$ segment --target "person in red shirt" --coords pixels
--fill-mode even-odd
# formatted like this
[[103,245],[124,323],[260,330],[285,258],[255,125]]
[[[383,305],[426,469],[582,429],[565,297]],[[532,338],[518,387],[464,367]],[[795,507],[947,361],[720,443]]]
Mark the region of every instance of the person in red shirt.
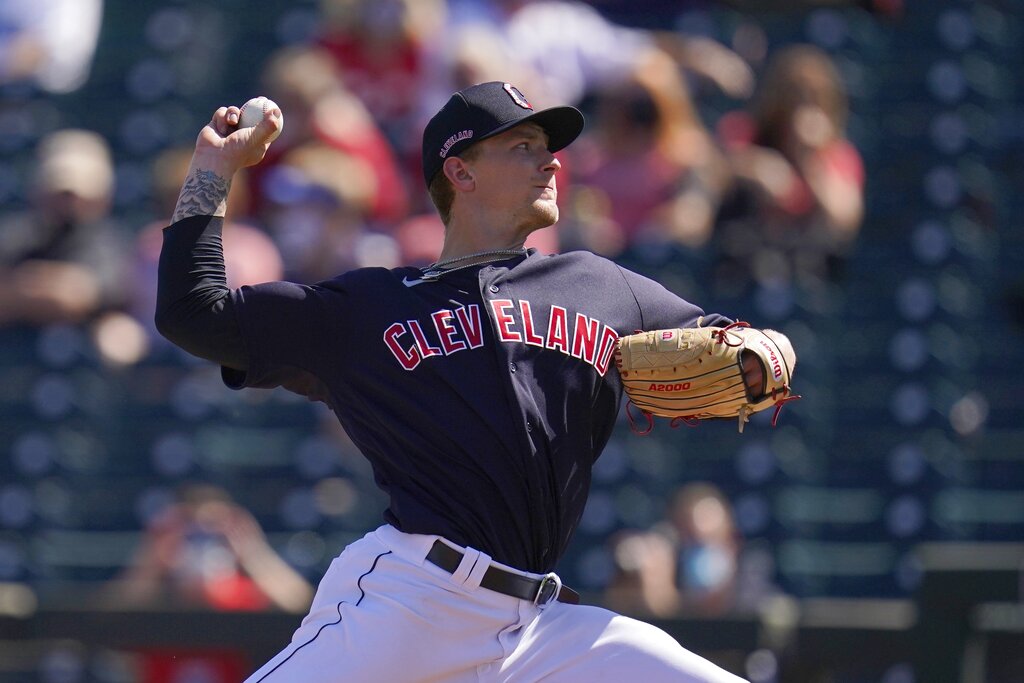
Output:
[[757,283],[778,278],[792,280],[834,278],[847,251],[857,236],[863,218],[865,172],[860,154],[846,136],[849,102],[839,73],[829,56],[814,46],[798,44],[783,48],[772,57],[748,111],[728,113],[718,122],[718,134],[729,157],[734,178],[732,190],[718,215],[716,240],[721,254],[719,282],[736,281],[748,271]]
[[296,613],[305,610],[312,599],[313,587],[283,560],[269,544],[258,522],[247,510],[237,504],[220,488],[204,485],[193,485],[183,490],[177,502],[155,517],[148,525],[142,542],[132,561],[123,574],[106,587],[104,593],[112,602],[136,605],[184,604],[194,607],[205,607],[220,611],[260,611],[274,609]]

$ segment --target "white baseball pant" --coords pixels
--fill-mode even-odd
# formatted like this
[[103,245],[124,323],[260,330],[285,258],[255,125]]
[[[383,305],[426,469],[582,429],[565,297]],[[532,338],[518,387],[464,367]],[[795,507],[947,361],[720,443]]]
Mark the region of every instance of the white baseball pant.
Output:
[[597,607],[550,602],[541,606],[478,586],[489,563],[516,572],[475,550],[449,544],[466,554],[457,570],[451,574],[424,559],[438,536],[405,534],[386,524],[346,548],[332,563],[320,583],[312,607],[288,646],[251,676],[246,683],[326,682],[371,683],[594,683],[636,680],[646,683],[744,683],[741,679],[680,646],[674,638],[652,625]]

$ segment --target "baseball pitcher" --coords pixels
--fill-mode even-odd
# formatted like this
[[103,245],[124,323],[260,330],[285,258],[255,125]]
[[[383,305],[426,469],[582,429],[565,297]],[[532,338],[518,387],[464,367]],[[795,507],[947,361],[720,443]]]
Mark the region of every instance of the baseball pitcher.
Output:
[[741,679],[691,652],[656,627],[580,601],[555,572],[585,509],[593,464],[610,438],[628,381],[635,412],[689,419],[746,415],[786,400],[795,357],[783,336],[753,331],[677,297],[661,285],[589,252],[544,255],[523,247],[529,233],[556,223],[559,161],[554,154],[578,137],[585,123],[579,110],[565,106],[536,111],[522,92],[509,83],[489,82],[457,91],[425,127],[422,154],[424,180],[446,226],[445,241],[438,261],[425,268],[361,268],[315,284],[274,282],[232,290],[225,285],[221,231],[228,189],[236,170],[259,162],[281,124],[280,111],[270,107],[256,127],[239,129],[237,107],[221,107],[201,132],[172,223],[165,231],[159,274],[158,329],[181,348],[221,365],[224,382],[233,389],[283,387],[328,404],[374,470],[376,482],[390,499],[380,527],[341,551],[323,577],[309,612],[285,649],[249,678],[254,682],[509,682],[735,682]]

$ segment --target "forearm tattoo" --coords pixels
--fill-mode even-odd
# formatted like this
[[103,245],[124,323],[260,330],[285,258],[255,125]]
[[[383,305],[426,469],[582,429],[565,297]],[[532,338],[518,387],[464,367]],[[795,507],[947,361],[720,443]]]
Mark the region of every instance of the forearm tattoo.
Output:
[[204,215],[224,216],[226,214],[227,198],[231,185],[231,179],[226,179],[210,171],[204,170],[194,170],[189,173],[185,180],[172,218],[171,223],[193,216]]

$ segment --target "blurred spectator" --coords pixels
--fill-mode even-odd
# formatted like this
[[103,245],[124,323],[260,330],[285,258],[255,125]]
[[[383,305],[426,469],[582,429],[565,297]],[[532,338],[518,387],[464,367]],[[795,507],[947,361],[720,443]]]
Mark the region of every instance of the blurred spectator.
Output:
[[232,501],[226,492],[214,486],[195,484],[184,489],[177,502],[158,515],[148,526],[141,544],[128,568],[102,590],[102,599],[119,605],[156,607],[181,604],[227,611],[256,611],[274,608],[299,614],[307,609],[313,597],[313,587],[283,560],[269,544],[258,523],[249,512]]
[[611,610],[629,615],[668,618],[679,615],[681,608],[681,595],[676,584],[676,560],[672,543],[662,535],[648,531],[627,531],[613,537],[611,543],[615,572],[604,593],[603,602]]
[[704,614],[721,614],[732,608],[736,588],[735,581],[738,569],[741,541],[735,525],[730,503],[718,488],[710,484],[698,482],[684,486],[672,496],[666,520],[656,526],[655,531],[664,535],[675,547],[677,562],[676,580],[681,594],[681,605],[684,610]]
[[804,280],[817,281],[839,275],[841,263],[857,236],[864,212],[864,166],[858,151],[845,137],[848,104],[841,78],[830,58],[817,47],[793,44],[772,56],[748,113],[733,112],[719,121],[719,133],[730,159],[736,181],[719,214],[716,239],[720,252],[719,283],[742,283],[751,277],[757,282]]
[[[690,100],[684,71],[712,81],[717,87],[737,97],[750,95],[753,81],[751,68],[734,52],[710,39],[667,31],[641,30],[613,24],[587,3],[570,0],[500,0],[491,4],[470,0],[448,0],[448,39],[441,50],[452,89],[490,80],[514,82],[531,91],[535,108],[566,102],[585,106],[593,93],[610,101],[603,131],[599,132],[585,169],[576,172],[577,150],[558,156],[563,165],[561,192],[563,215],[557,228],[536,232],[527,245],[548,252],[585,248],[611,257],[619,254],[640,231],[691,246],[706,241],[723,179],[718,174],[725,168]],[[597,192],[586,191],[580,202],[574,202],[574,182],[595,181]],[[634,91],[648,104],[629,111]],[[648,213],[653,214],[660,208],[657,227],[647,224]],[[599,197],[598,192],[610,192],[615,196]],[[435,103],[423,110],[433,112]]]
[[123,276],[126,264],[125,233],[110,215],[114,176],[110,149],[103,138],[89,131],[68,129],[53,133],[39,142],[32,174],[29,209],[24,212],[5,216],[0,224],[0,325],[11,324],[43,325],[51,323],[81,323],[122,304],[126,298]]
[[[529,88],[539,80],[537,74],[505,38],[501,31],[502,25],[481,22],[460,24],[452,28],[452,40],[446,45],[445,66],[452,89],[462,89],[478,83],[493,81],[520,83]],[[429,117],[432,111],[424,108],[424,118]]]
[[268,95],[280,105],[287,117],[285,129],[261,164],[250,169],[254,213],[258,215],[275,188],[263,179],[278,166],[289,164],[289,157],[316,154],[315,164],[306,170],[319,174],[314,181],[343,201],[354,205],[372,220],[393,221],[404,217],[408,209],[408,196],[402,171],[390,143],[360,98],[344,84],[343,76],[329,54],[321,48],[304,46],[281,48],[265,65],[262,80]]
[[397,266],[400,250],[391,232],[408,213],[408,197],[403,174],[390,144],[360,100],[342,84],[336,64],[322,48],[292,45],[277,52],[268,60],[263,77],[267,95],[278,103],[286,116],[285,128],[260,165],[249,169],[250,214],[266,227],[282,254],[286,278],[302,282],[320,281],[357,266]]
[[739,56],[725,46],[705,37],[681,34],[675,31],[642,30],[619,25],[608,20],[590,4],[573,0],[499,0],[493,3],[479,3],[474,0],[450,0],[450,22],[457,27],[490,26],[495,34],[492,50],[507,55],[534,72],[536,81],[524,80],[537,102],[547,106],[548,101],[578,103],[590,89],[623,78],[643,54],[654,48],[661,48],[674,58],[678,66],[734,97],[748,97],[753,87],[753,72]]
[[708,240],[721,195],[727,185],[726,164],[712,136],[701,121],[677,65],[661,50],[650,50],[633,66],[629,77],[598,89],[594,96],[595,124],[588,138],[589,146],[582,145],[574,167],[576,180],[605,195],[610,209],[609,217],[622,233],[622,237],[612,242],[627,245],[640,241],[675,242],[690,247],[700,247]]
[[[493,16],[478,15],[478,19],[487,19],[499,42],[494,49],[503,50],[529,71],[530,76],[524,87],[529,88],[536,106],[546,106],[550,103],[579,103],[591,87],[624,77],[640,54],[651,46],[651,38],[647,33],[612,24],[590,6],[581,2],[561,0],[500,0],[492,4]],[[457,19],[459,14],[453,6],[452,18]],[[479,20],[473,23],[478,29],[484,23]]]
[[392,142],[398,145],[401,153],[419,153],[420,135],[414,118],[418,115],[425,90],[433,87],[438,78],[436,46],[441,43],[440,33],[446,22],[446,0],[320,0],[319,43],[336,59],[344,85],[361,100]]
[[[162,342],[163,338],[157,334],[153,322],[156,298],[156,274],[162,241],[162,229],[168,225],[189,167],[193,150],[189,147],[169,149],[158,155],[152,165],[152,184],[156,219],[139,230],[135,242],[133,283],[130,309],[136,320],[148,330],[150,340]],[[244,214],[248,205],[245,175],[241,173],[231,188],[227,219],[223,233],[225,266],[229,286],[233,288],[263,282],[280,280],[284,275],[283,259],[275,243],[266,232],[255,226],[237,219],[238,214]]]
[[103,12],[103,0],[4,0],[0,5],[0,84],[30,83],[41,90],[52,93],[67,93],[78,89],[85,83],[89,75],[101,27]]
[[646,532],[628,532],[613,540],[613,559],[617,573],[606,589],[605,598],[611,608],[630,613],[666,617],[681,613],[719,616],[735,607],[741,542],[734,523],[730,506],[724,495],[713,485],[698,482],[684,486],[673,495],[665,519]]

